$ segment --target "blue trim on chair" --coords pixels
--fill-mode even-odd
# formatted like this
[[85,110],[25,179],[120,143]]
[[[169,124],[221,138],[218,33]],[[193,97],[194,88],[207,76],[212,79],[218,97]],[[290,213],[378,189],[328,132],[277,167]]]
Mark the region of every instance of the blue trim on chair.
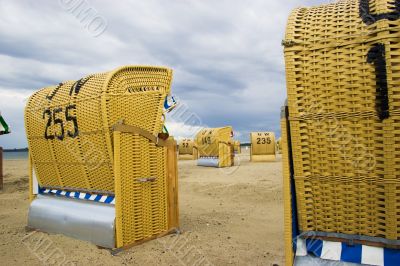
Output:
[[[71,198],[81,200],[85,200],[104,203],[106,204],[110,204],[114,205],[115,203],[115,196],[103,195],[99,194],[95,194],[79,192],[74,192],[61,190],[57,190],[42,188],[39,187],[39,194],[52,195],[59,197]],[[104,199],[105,196],[105,200],[101,201],[102,197]],[[94,197],[91,196],[96,196]]]
[[325,241],[317,239],[308,239],[306,240],[299,238],[296,240],[304,242],[298,246],[302,248],[306,248],[306,250],[298,250],[295,256],[300,256],[311,255],[326,260],[347,262],[351,263],[371,265],[388,266],[395,266],[400,265],[400,249],[393,249],[377,247],[373,247],[359,244],[350,245],[342,242]]
[[360,245],[349,245],[345,243],[342,243],[342,250],[341,257],[341,261],[351,262],[353,263],[357,263],[361,262],[362,246]]

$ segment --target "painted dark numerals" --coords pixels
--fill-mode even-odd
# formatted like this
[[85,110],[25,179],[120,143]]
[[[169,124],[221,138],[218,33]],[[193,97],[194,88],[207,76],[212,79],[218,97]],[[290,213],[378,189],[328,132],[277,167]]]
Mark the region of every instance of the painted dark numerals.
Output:
[[[49,108],[45,109],[43,115],[43,119],[47,119],[44,137],[50,140],[57,138],[59,140],[64,140],[66,136],[73,138],[77,137],[79,134],[78,124],[76,116],[71,115],[71,111],[76,110],[76,105],[73,104],[66,107],[65,110],[62,108],[57,108],[53,110]],[[78,95],[83,85],[93,77],[91,76],[77,81],[70,87],[69,96]],[[63,85],[61,82],[50,94],[46,95],[46,98],[50,103]],[[53,125],[58,127],[57,133],[53,135],[49,133],[49,128]],[[74,128],[72,132],[69,130],[65,133],[65,125],[68,123],[72,123],[73,127]],[[60,118],[60,113],[64,113],[65,120]]]
[[77,118],[74,116],[70,115],[69,111],[76,110],[76,105],[70,105],[66,107],[65,115],[66,119],[66,121],[71,122],[72,122],[74,127],[74,131],[72,132],[68,131],[67,133],[69,137],[74,138],[79,135],[79,131],[78,127]]
[[266,138],[262,137],[262,138],[260,137],[258,138],[257,139],[257,144],[271,144],[271,138],[269,137]]
[[[63,109],[61,108],[57,108],[53,110],[53,120],[54,126],[58,126],[59,128],[59,134],[55,134],[55,137],[60,140],[63,140],[65,135],[64,128],[63,120],[59,118],[59,116],[58,114],[63,112]],[[47,129],[46,130],[47,132]]]
[[59,83],[59,84],[51,93],[46,96],[46,100],[47,98],[50,102],[51,101],[63,84],[64,83]]
[[[92,76],[90,76],[86,78],[83,78],[75,82],[71,87],[69,92],[69,96],[76,95],[78,95],[80,91],[82,86],[92,78]],[[59,84],[50,94],[46,95],[46,99],[50,101],[52,101],[54,97],[58,92],[63,85],[63,83],[59,83]]]
[[[374,45],[369,51],[367,55],[367,62],[375,66],[376,84],[376,108],[377,114],[380,120],[388,119],[390,115],[389,110],[388,83],[387,78],[387,66],[385,52],[385,44],[379,43]],[[368,25],[372,25],[378,21],[386,19],[386,20],[393,21],[400,19],[400,0],[395,0],[391,3],[391,12],[384,13],[378,14],[372,14],[370,10],[370,0],[360,0],[359,5],[359,14],[364,23]]]
[[388,85],[387,78],[387,70],[385,54],[385,45],[377,43],[369,51],[367,55],[367,62],[375,66],[376,84],[376,108],[377,114],[380,120],[384,120],[390,116],[389,109]]
[[212,144],[211,137],[203,137],[202,140],[202,144]]
[[71,87],[69,95],[72,96],[73,92],[75,95],[79,94],[81,87],[93,77],[91,76],[90,76],[86,78],[83,78],[75,82]]
[[[71,115],[71,111],[76,109],[76,105],[70,105],[65,108],[65,112],[62,108],[57,108],[53,110],[49,108],[44,110],[43,119],[47,119],[47,121],[44,135],[45,139],[52,140],[56,138],[59,140],[65,140],[65,125],[68,123],[72,123],[74,128],[73,132],[67,129],[67,136],[74,138],[79,135],[78,125],[76,116]],[[57,128],[55,135],[49,134],[49,129],[52,125]],[[61,119],[59,114],[64,114],[65,120]]]
[[377,21],[386,19],[390,21],[394,21],[400,19],[400,0],[395,0],[392,4],[392,11],[387,13],[376,14],[372,14],[370,10],[370,0],[360,0],[359,5],[359,15],[360,17],[366,25],[371,25],[377,22]]
[[50,135],[48,132],[48,130],[52,123],[52,114],[51,110],[47,109],[46,109],[43,114],[43,120],[44,118],[45,120],[47,115],[47,121],[45,131],[44,137],[49,140],[54,139],[54,135]]

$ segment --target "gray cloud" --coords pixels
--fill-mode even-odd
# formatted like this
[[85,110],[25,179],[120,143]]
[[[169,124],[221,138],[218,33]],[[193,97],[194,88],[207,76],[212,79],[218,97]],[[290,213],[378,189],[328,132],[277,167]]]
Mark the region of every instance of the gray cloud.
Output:
[[322,0],[304,1],[297,0],[275,1],[255,0],[239,1],[185,0],[163,1],[157,0],[137,1],[86,1],[108,24],[103,34],[95,38],[73,13],[60,4],[69,1],[0,1],[0,95],[11,95],[18,91],[18,97],[1,97],[0,110],[13,129],[13,134],[0,137],[0,146],[9,147],[26,147],[23,124],[23,98],[42,87],[56,84],[64,80],[78,79],[88,74],[110,70],[121,65],[138,64],[169,66],[174,69],[173,93],[190,107],[190,111],[196,113],[207,126],[231,125],[240,132],[242,141],[248,141],[248,132],[258,130],[273,130],[279,135],[279,109],[286,95],[283,53],[280,43],[284,36],[287,17],[292,9],[301,5],[309,6],[326,2]]

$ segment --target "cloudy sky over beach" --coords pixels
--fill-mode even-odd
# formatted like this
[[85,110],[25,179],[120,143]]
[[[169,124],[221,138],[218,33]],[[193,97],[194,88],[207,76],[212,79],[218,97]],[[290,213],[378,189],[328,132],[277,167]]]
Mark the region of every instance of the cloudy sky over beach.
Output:
[[291,10],[297,7],[328,3],[329,0],[310,1],[290,0],[275,1],[265,0],[221,0],[174,0],[170,1],[152,0],[113,1],[73,0],[41,1],[0,1],[0,111],[10,126],[13,134],[0,137],[0,146],[7,148],[27,147],[23,113],[27,98],[35,91],[43,87],[57,84],[62,81],[78,79],[92,73],[108,71],[122,65],[156,65],[167,66],[175,70],[172,91],[187,112],[199,118],[201,122],[196,121],[194,129],[190,120],[178,119],[172,114],[168,126],[173,136],[189,137],[201,126],[215,127],[232,124],[238,139],[244,142],[248,141],[248,133],[252,131],[273,131],[280,136],[279,113],[286,94],[282,40],[284,36],[286,22]]

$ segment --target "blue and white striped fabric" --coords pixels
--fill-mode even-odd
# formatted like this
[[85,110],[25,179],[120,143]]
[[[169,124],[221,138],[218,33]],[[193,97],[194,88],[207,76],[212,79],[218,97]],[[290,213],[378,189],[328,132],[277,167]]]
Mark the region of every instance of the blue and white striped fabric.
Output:
[[296,256],[302,256],[313,255],[322,259],[370,265],[391,266],[400,265],[400,250],[391,249],[367,246],[358,244],[350,245],[345,243],[326,241],[315,239],[306,239],[297,238],[296,251]]
[[115,197],[106,195],[94,194],[79,192],[73,192],[60,190],[50,189],[44,189],[44,188],[39,190],[39,193],[42,194],[54,195],[57,196],[84,200],[93,201],[102,203],[115,205]]

